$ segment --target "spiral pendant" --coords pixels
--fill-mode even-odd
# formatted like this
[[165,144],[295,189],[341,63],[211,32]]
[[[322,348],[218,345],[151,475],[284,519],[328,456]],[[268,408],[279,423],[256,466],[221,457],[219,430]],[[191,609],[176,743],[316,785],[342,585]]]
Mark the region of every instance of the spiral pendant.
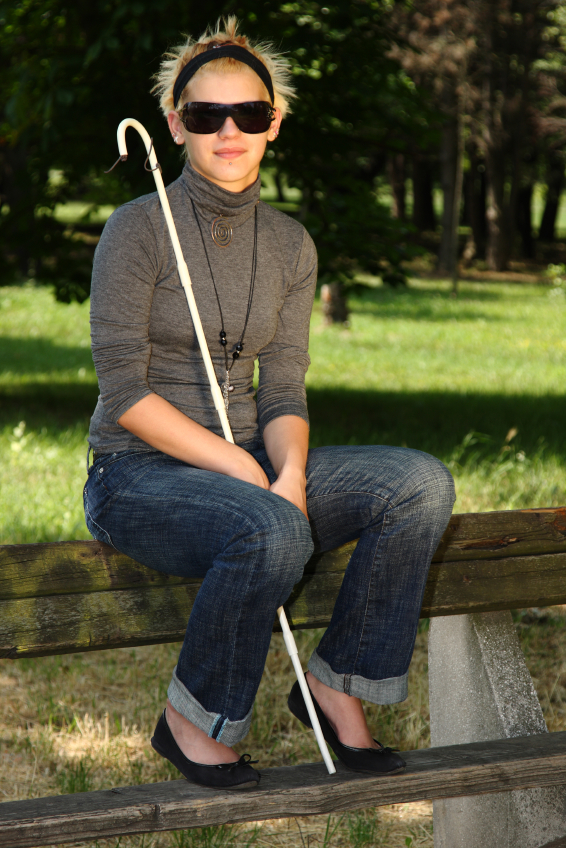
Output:
[[226,247],[231,243],[233,235],[232,227],[230,223],[226,218],[219,216],[212,221],[211,232],[213,240],[218,247]]

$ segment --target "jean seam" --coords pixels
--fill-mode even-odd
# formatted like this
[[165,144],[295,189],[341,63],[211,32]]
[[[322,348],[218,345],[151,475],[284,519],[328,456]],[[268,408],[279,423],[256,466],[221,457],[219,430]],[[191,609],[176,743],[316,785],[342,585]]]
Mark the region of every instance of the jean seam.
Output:
[[374,565],[379,549],[388,513],[386,511],[383,516],[381,528],[375,549],[375,553],[371,568],[370,578],[368,584],[366,598],[366,602],[357,650],[352,669],[352,674],[356,674],[356,668],[363,639],[367,617],[367,613],[369,605],[369,599],[375,573],[375,569]]
[[358,494],[367,495],[379,499],[389,505],[391,499],[383,497],[377,493],[368,491],[360,490],[353,490],[346,492],[342,491],[338,491],[328,492],[318,495],[309,496],[308,499],[309,501],[313,501],[318,499],[325,498],[332,495],[354,495]]
[[108,539],[108,543],[116,550],[118,550],[115,546],[109,533],[96,522],[93,518],[90,512],[88,504],[88,495],[85,490],[85,511],[91,523]]
[[[227,710],[227,706],[229,701],[231,690],[234,666],[234,658],[236,650],[236,646],[238,639],[238,634],[242,613],[242,605],[240,604],[239,606],[237,623],[234,632],[234,638],[232,646],[232,650],[230,660],[230,675],[228,681],[224,705],[224,710]],[[246,585],[246,593],[250,585],[252,575],[255,570],[255,561],[254,564],[254,568],[248,568],[248,579]],[[221,733],[224,728],[224,724],[221,729]],[[225,712],[224,713],[223,717],[227,717]]]
[[217,714],[215,719],[208,733],[208,737],[211,738],[215,738],[214,735],[215,730],[221,718],[221,714]]

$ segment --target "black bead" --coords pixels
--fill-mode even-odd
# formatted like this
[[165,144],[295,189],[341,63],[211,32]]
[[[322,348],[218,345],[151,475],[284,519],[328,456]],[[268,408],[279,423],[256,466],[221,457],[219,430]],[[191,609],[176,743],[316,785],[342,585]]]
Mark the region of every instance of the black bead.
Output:
[[220,333],[220,337],[221,339],[225,339],[226,337],[226,332],[223,330],[221,330]]
[[220,342],[222,346],[226,346],[227,345],[227,341],[225,337],[222,337],[220,340]]
[[242,351],[244,346],[243,344],[244,343],[240,341],[236,344],[235,349],[240,352]]
[[232,353],[232,357],[234,360],[238,359],[240,354],[237,350]]

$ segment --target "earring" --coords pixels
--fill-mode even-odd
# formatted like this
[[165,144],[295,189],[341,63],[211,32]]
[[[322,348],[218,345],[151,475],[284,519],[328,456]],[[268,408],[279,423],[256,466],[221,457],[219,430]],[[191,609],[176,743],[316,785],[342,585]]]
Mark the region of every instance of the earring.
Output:
[[279,134],[279,130],[277,129],[276,128],[273,132],[273,140],[275,140],[277,138]]

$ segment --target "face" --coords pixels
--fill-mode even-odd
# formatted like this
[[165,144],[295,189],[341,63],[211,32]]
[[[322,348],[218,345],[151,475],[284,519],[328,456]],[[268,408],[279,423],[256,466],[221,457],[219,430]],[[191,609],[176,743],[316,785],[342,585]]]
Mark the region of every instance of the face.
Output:
[[[276,109],[276,116],[267,132],[258,134],[247,134],[240,131],[232,118],[228,118],[218,132],[209,134],[189,133],[182,124],[177,113],[173,111],[168,114],[168,122],[173,138],[183,139],[193,168],[209,180],[232,192],[241,192],[257,179],[260,163],[265,151],[267,142],[276,139],[281,121],[280,109]],[[189,100],[197,102],[211,102],[223,104],[231,104],[268,99],[261,81],[253,71],[246,69],[239,73],[221,74],[210,72],[191,80],[189,87]]]

